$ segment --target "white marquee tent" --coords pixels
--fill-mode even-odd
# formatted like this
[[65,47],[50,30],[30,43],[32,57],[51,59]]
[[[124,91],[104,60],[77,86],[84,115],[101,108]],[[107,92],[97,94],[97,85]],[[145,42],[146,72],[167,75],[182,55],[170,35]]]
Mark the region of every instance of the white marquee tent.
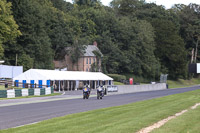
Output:
[[[37,81],[42,80],[43,82],[42,86],[43,85],[47,85],[46,81],[50,80],[51,81],[99,81],[107,81],[107,84],[113,80],[112,78],[100,72],[90,72],[72,71],[59,71],[53,70],[35,69],[29,69],[29,70],[13,78],[13,81],[19,81],[17,82],[27,81],[22,83],[30,83],[34,80],[35,82],[33,83],[37,83]],[[96,83],[95,84],[96,86]]]
[[13,78],[15,79],[12,80],[72,80],[91,80],[95,81],[100,80],[113,80],[112,78],[100,72],[90,72],[72,71],[59,71],[51,70],[35,69],[31,69],[27,71]]

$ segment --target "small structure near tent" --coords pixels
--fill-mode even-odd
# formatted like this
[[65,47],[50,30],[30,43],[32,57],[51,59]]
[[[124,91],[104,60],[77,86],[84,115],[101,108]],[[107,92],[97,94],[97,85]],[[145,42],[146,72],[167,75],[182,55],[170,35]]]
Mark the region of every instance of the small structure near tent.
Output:
[[14,66],[4,65],[0,65],[0,78],[9,78],[10,79],[19,75],[23,73],[23,66]]
[[15,81],[15,86],[19,86],[19,83],[22,83],[22,87],[24,88],[31,87],[29,88],[34,88],[37,86],[34,84],[38,84],[38,88],[42,88],[44,86],[48,86],[46,87],[53,86],[54,86],[55,90],[61,91],[66,91],[75,90],[81,88],[83,85],[88,84],[92,89],[96,88],[97,85],[112,85],[112,83],[113,79],[110,77],[100,72],[90,72],[70,71],[57,71],[53,70],[35,69],[29,69],[29,70],[13,78],[14,83]]

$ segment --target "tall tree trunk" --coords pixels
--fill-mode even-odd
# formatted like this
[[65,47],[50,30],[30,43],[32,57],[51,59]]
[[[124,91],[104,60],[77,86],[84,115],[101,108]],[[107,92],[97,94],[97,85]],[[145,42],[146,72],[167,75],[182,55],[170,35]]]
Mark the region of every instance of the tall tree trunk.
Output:
[[195,59],[194,60],[196,64],[198,50],[198,41],[197,39],[196,46],[195,55]]
[[193,63],[194,59],[194,49],[193,47],[191,54],[191,63]]

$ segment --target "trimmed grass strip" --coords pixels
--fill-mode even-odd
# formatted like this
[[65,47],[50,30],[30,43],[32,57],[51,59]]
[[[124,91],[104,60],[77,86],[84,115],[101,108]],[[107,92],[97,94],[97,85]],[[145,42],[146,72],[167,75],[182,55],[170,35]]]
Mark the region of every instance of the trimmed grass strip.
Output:
[[4,100],[13,99],[19,99],[26,98],[39,97],[45,97],[52,96],[61,95],[61,93],[55,93],[47,95],[33,96],[35,95],[29,96],[18,97],[12,98],[0,98],[0,100]]
[[153,130],[153,132],[151,133],[174,133],[172,132],[181,133],[196,133],[200,132],[200,114],[199,116],[200,112],[200,107],[199,105],[196,109],[190,110],[182,115],[172,120],[171,120],[167,123],[158,129]]

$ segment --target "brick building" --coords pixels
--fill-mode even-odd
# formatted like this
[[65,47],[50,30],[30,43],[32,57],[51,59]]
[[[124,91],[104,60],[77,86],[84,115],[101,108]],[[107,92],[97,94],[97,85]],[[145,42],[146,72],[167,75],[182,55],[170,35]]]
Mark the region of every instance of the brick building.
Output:
[[[95,43],[94,41],[93,45],[88,45],[85,50],[85,54],[84,52],[80,58],[79,58],[77,63],[74,64],[72,63],[70,55],[67,55],[67,53],[63,59],[64,60],[54,60],[54,63],[55,69],[64,69],[64,68],[68,71],[93,71],[100,72],[101,70],[101,57],[103,57],[103,56],[100,50],[98,49],[96,41]],[[95,54],[95,53],[99,53],[100,57]],[[70,49],[69,47],[64,50],[68,50]]]

